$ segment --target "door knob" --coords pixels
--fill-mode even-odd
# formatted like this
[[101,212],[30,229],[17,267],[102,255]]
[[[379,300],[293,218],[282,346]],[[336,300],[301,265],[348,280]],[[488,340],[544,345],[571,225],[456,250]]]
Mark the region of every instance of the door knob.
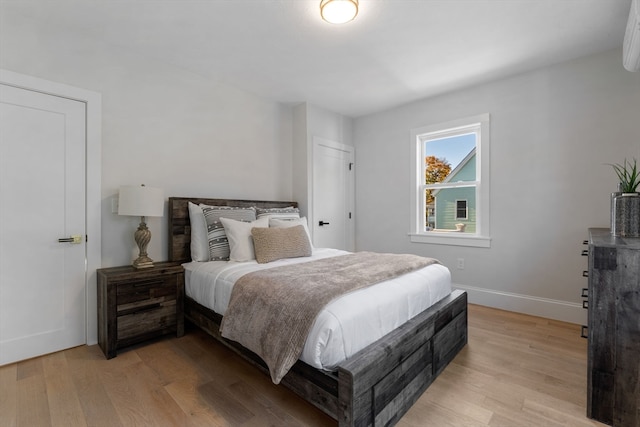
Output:
[[59,237],[58,242],[63,243],[71,243],[78,244],[82,243],[82,236],[80,235],[72,235],[71,237],[65,238],[60,238]]
[[321,220],[320,222],[319,220],[319,226],[329,225],[330,224],[329,222],[325,222]]

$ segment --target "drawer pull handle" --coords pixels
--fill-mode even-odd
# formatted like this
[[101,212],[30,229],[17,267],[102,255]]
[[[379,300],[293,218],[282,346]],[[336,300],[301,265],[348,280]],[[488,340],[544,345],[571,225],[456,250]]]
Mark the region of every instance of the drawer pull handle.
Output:
[[161,304],[158,303],[143,307],[135,311],[135,314],[141,313],[143,312],[155,310],[161,307]]
[[588,309],[588,300],[584,300],[583,302],[582,300],[582,305],[583,309]]
[[586,298],[588,298],[588,288],[582,288],[582,292],[581,297]]
[[589,241],[588,243],[588,240],[583,240],[582,244],[584,245],[588,245]]
[[582,256],[587,256],[589,255],[589,251],[587,250],[583,250],[581,253]]
[[582,276],[585,277],[587,277],[588,279],[589,275],[589,274],[587,270],[586,270],[582,272]]
[[588,338],[588,327],[584,325],[582,325],[581,328],[581,338]]
[[142,307],[130,309],[119,312],[118,311],[118,316],[133,315],[135,315],[150,311],[156,310],[161,307],[161,303],[156,303],[154,304],[153,304]]
[[158,285],[162,285],[163,283],[163,281],[156,280],[153,280],[149,281],[142,281],[133,283],[133,287],[151,286]]

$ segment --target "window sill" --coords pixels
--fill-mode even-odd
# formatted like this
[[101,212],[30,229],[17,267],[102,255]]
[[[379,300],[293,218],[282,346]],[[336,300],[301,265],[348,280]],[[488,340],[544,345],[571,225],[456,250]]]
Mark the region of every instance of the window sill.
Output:
[[490,237],[459,233],[451,232],[432,232],[423,234],[411,233],[409,235],[412,243],[421,243],[447,245],[458,246],[475,247],[490,248],[491,239]]

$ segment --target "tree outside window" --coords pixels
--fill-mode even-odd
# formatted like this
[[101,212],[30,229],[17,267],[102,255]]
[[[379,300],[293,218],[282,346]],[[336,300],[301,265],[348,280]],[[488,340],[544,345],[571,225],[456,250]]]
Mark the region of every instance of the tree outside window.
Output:
[[[426,166],[425,171],[425,184],[432,184],[442,182],[448,176],[451,171],[451,167],[446,159],[431,155],[425,157],[425,162]],[[428,189],[426,192],[426,226],[429,230],[435,228],[435,199],[433,193],[434,190]]]

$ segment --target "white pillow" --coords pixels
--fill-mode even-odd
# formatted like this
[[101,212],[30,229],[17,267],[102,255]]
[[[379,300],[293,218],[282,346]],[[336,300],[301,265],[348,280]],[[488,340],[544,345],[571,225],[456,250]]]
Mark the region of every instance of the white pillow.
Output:
[[192,261],[196,261],[200,262],[205,261],[209,261],[210,254],[209,253],[209,248],[207,226],[201,207],[189,201],[188,205],[191,228],[191,237],[190,248]]
[[269,218],[269,227],[274,228],[286,228],[293,227],[298,225],[302,225],[309,239],[312,249],[313,247],[312,240],[310,234],[307,223],[306,217],[302,217],[297,219],[285,219]]
[[257,227],[265,228],[269,226],[269,217],[261,218],[251,222],[247,222],[221,217],[220,220],[224,227],[228,239],[230,250],[229,260],[240,262],[255,260],[255,254],[253,240],[251,233],[252,228]]

